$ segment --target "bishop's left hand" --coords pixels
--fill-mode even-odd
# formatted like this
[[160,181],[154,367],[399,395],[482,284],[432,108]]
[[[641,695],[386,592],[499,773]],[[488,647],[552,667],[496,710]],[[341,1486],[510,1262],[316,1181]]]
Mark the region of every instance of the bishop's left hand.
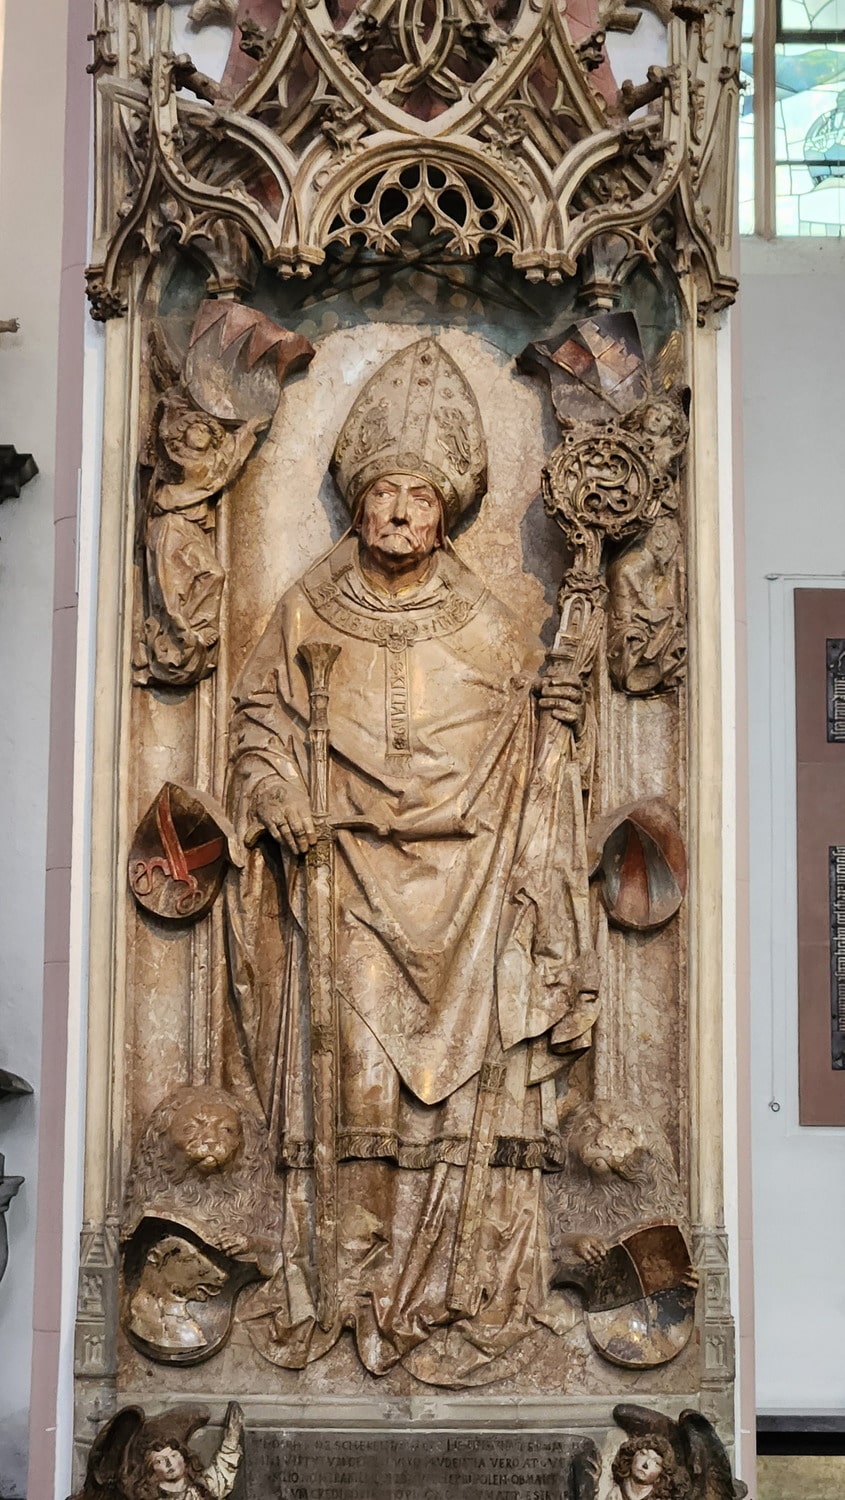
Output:
[[538,679],[534,689],[538,697],[540,708],[551,713],[552,717],[566,724],[578,734],[583,726],[586,702],[586,691],[582,678],[553,669],[548,675],[542,675]]

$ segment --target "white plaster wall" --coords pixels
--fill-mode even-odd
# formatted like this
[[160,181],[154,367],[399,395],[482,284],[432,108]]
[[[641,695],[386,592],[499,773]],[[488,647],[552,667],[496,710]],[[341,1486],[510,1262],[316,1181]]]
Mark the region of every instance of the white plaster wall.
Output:
[[748,604],[750,753],[753,1205],[758,1408],[764,1412],[845,1409],[845,1276],[845,1131],[798,1126],[796,985],[794,676],[792,662],[792,593],[794,586],[845,586],[845,245],[837,241],[743,242],[741,295]]
[[641,11],[640,21],[633,33],[627,33],[610,31],[606,33],[605,48],[615,78],[620,85],[627,79],[636,84],[645,82],[648,68],[652,65],[665,65],[667,60],[667,35],[665,26],[654,12],[639,7]]
[[[7,0],[0,118],[0,317],[19,317],[20,333],[0,336],[0,440],[35,454],[41,473],[20,495],[0,508],[0,1009],[0,1063],[37,1084],[40,1069],[46,817],[54,532],[53,495],[67,9],[64,0]],[[5,1152],[7,1173],[24,1175],[27,1181],[8,1211],[11,1262],[0,1291],[0,1497],[24,1496],[33,1311],[32,1300],[39,1098],[0,1104],[0,1151]]]

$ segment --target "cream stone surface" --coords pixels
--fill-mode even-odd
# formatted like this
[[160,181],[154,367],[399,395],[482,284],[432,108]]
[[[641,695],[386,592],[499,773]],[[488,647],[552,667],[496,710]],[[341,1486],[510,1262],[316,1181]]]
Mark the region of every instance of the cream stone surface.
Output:
[[[670,70],[633,93],[587,71],[549,9],[469,83],[429,56],[413,65],[459,96],[454,118],[406,101],[388,74],[360,93],[360,115],[326,106],[312,150],[285,96],[261,192],[287,194],[286,172],[300,172],[298,222],[258,220],[224,170],[199,190],[181,158],[186,125],[202,139],[215,86],[171,53],[171,10],[132,7],[138,52],[151,60],[152,91],[117,76],[137,71],[122,29],[100,62],[117,91],[99,90],[100,151],[116,145],[118,112],[148,109],[151,121],[98,199],[91,304],[109,328],[95,757],[105,795],[94,811],[89,1145],[77,1355],[80,1460],[103,1402],[242,1398],[248,1420],[270,1426],[307,1407],[315,1421],[476,1420],[554,1425],[553,1406],[606,1439],[615,1398],[702,1408],[729,1434],[733,1350],[722,1198],[722,644],[710,614],[724,570],[718,515],[716,311],[731,298],[729,164],[708,147],[737,102],[717,62],[729,55],[731,22],[719,16],[709,61],[678,17],[666,33]],[[230,861],[224,896],[197,922],[152,913],[123,883],[137,825],[155,802],[159,877],[187,887],[213,857],[159,795],[167,781],[209,800]],[[451,158],[451,127],[477,132],[493,80],[502,120],[530,28],[569,96],[577,147],[559,140],[538,95],[536,159],[495,131]],[[166,1098],[186,1085],[208,1106],[165,1216],[139,1194]],[[213,1134],[245,1108],[261,1123],[282,1211],[256,1214],[262,1246],[242,1230],[240,1158]],[[312,362],[284,382],[269,429],[247,445],[273,318],[314,342]],[[244,460],[215,467],[188,454],[192,418],[171,444],[165,415],[186,401],[227,412],[214,440]],[[440,496],[451,524],[463,479],[488,465],[488,491],[439,556],[419,517]],[[252,340],[220,347],[197,383],[198,306],[222,295]],[[404,590],[366,532],[376,478],[395,539],[424,536]],[[132,234],[162,214],[202,259],[206,293],[170,247],[152,274]],[[451,235],[445,204],[461,200],[465,239],[449,241],[441,270],[407,275],[405,230]],[[343,92],[361,89],[343,46],[324,47],[322,12],[301,45]],[[672,202],[698,249],[668,248],[671,274],[648,255],[653,218]],[[254,144],[265,84],[261,71],[214,128]],[[687,570],[649,545],[608,574],[606,563],[659,519],[685,545]],[[313,301],[262,282],[250,309],[257,243],[261,258],[300,276],[318,266]],[[525,187],[543,152],[551,157],[560,222]],[[120,174],[133,183],[146,151],[150,199],[111,217]],[[662,843],[619,809],[657,800],[672,823]],[[523,295],[522,269],[566,278],[563,294]],[[480,290],[462,311],[451,256],[459,249]],[[360,543],[329,471],[365,510]],[[639,205],[612,217],[635,188],[619,153],[632,149]],[[653,921],[650,901],[673,881],[677,898]],[[384,159],[378,133],[389,118],[397,136]],[[596,820],[615,830],[586,855]],[[207,584],[215,598],[207,620],[194,601]],[[682,682],[688,622],[691,688]],[[417,733],[426,751],[405,763]]]
[[[277,417],[247,476],[223,501],[222,535],[229,538],[228,654],[219,677],[194,696],[136,689],[132,692],[133,738],[129,830],[168,777],[221,790],[220,760],[211,753],[222,679],[231,682],[259,635],[280,592],[340,535],[347,521],[327,469],[334,436],[355,396],[384,357],[419,338],[420,329],[365,325],[361,329],[336,331],[318,344],[313,366],[287,388]],[[563,567],[562,546],[538,502],[540,470],[548,450],[550,426],[543,392],[491,344],[454,330],[442,340],[473,382],[490,446],[490,493],[456,541],[457,551],[541,632],[553,618],[555,581]],[[679,1154],[682,1184],[688,1130],[684,1105],[686,1085],[682,909],[681,921],[653,934],[608,933],[606,979],[593,1059],[596,1092],[624,1097],[658,1117]],[[124,1133],[124,1156],[150,1112],[171,1088],[187,1080],[202,1081],[206,1058],[215,1056],[226,975],[219,929],[168,932],[138,912],[128,894],[119,898],[133,932],[128,952],[132,1134]],[[127,1392],[236,1394],[257,1403],[273,1395],[292,1402],[349,1399],[371,1405],[421,1392],[417,1381],[398,1370],[376,1380],[363,1371],[347,1342],[301,1373],[272,1369],[255,1353],[237,1320],[229,1342],[209,1365],[183,1371],[150,1364],[122,1342],[120,1387]],[[683,701],[673,695],[646,700],[624,699],[603,687],[600,707],[609,727],[600,731],[608,774],[598,785],[596,812],[628,796],[666,795],[682,809],[685,778],[674,747],[683,725]],[[552,1392],[618,1400],[631,1391],[631,1375],[599,1360],[579,1322],[565,1339],[541,1332],[508,1376],[488,1391],[542,1401]],[[686,1402],[701,1376],[695,1342],[677,1360],[647,1376],[649,1397],[671,1394]],[[309,391],[312,382],[321,417],[308,433]],[[451,1399],[432,1394],[434,1413]],[[573,1302],[561,1293],[571,1322]]]
[[[341,536],[349,520],[327,468],[338,432],[364,384],[391,354],[419,340],[419,325],[364,324],[318,338],[313,363],[286,387],[271,429],[242,478],[222,500],[218,535],[226,540],[226,629],[219,673],[193,695],[156,689],[133,690],[133,766],[128,822],[132,828],[166,779],[203,786],[222,797],[222,763],[213,741],[225,725],[224,683],[233,684],[283,592]],[[548,642],[554,621],[556,589],[566,562],[562,538],[542,508],[539,479],[553,439],[546,396],[538,380],[516,372],[512,359],[486,339],[453,328],[437,334],[476,392],[488,448],[489,492],[455,537],[456,552],[515,614]],[[592,1062],[596,1091],[641,1108],[660,1123],[674,1147],[682,1184],[686,1181],[685,1064],[686,1037],[682,918],[654,933],[631,934],[605,928],[606,971]],[[127,893],[125,902],[129,925],[130,1104],[133,1142],[151,1111],[172,1088],[185,1081],[202,1082],[206,1059],[219,1077],[222,1003],[228,982],[221,934],[213,922],[189,930],[169,929],[138,910]],[[683,811],[684,774],[677,750],[684,703],[674,694],[643,700],[622,697],[600,677],[600,759],[605,770],[595,785],[592,812],[660,793]],[[125,1348],[120,1383],[133,1390],[151,1378],[159,1389],[290,1395],[413,1394],[419,1383],[398,1369],[375,1381],[361,1369],[345,1342],[301,1373],[269,1368],[255,1353],[236,1318],[232,1339],[210,1365],[194,1370],[154,1369]],[[540,1332],[492,1391],[626,1393],[631,1377],[599,1360],[580,1324],[576,1298],[559,1292],[560,1316],[577,1326],[564,1339]],[[698,1356],[693,1343],[676,1361],[649,1376],[649,1391],[683,1393],[695,1385]]]
[[[339,430],[357,393],[391,353],[417,341],[423,330],[400,322],[338,330],[319,340],[313,364],[285,390],[274,424],[241,485],[235,487],[229,501],[236,521],[232,531],[230,629],[233,642],[231,672],[235,675],[285,589],[334,542],[349,519],[327,470]],[[490,581],[490,587],[539,633],[550,619],[562,564],[562,541],[539,507],[540,475],[545,458],[542,395],[537,382],[515,372],[513,362],[491,343],[452,328],[438,334],[443,346],[457,361],[476,392],[487,442],[490,488],[480,510],[455,543],[460,555]],[[534,525],[522,526],[532,504]]]

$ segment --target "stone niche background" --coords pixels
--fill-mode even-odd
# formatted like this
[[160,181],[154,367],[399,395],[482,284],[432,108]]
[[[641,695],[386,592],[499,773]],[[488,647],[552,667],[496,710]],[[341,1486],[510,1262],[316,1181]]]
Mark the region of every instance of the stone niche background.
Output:
[[[219,664],[216,673],[192,689],[133,686],[124,776],[126,828],[131,832],[166,780],[199,787],[222,799],[232,686],[283,591],[343,534],[348,518],[327,470],[332,448],[353,400],[371,374],[397,349],[433,333],[456,360],[476,392],[488,445],[489,494],[452,537],[459,554],[550,646],[556,621],[556,594],[566,562],[563,535],[543,510],[540,470],[560,438],[545,380],[518,372],[514,358],[531,339],[553,340],[586,312],[574,280],[559,287],[532,285],[505,262],[479,259],[471,268],[449,263],[406,267],[330,263],[308,282],[283,283],[263,272],[252,301],[282,325],[307,335],[317,351],[308,369],[285,382],[277,414],[242,476],[218,505],[218,550],[227,570]],[[222,1081],[221,1035],[227,983],[220,900],[196,926],[165,925],[137,907],[127,889],[125,1058],[126,1076],[122,1176],[125,1181],[133,1148],[151,1110],[178,1084]],[[663,929],[643,934],[612,929],[595,901],[604,968],[602,1008],[592,1051],[577,1067],[588,1092],[638,1106],[663,1128],[672,1146],[683,1192],[689,1196],[689,1051],[687,1025],[687,907]],[[191,1369],[151,1363],[118,1336],[118,1400],[204,1397],[311,1400],[327,1397],[390,1398],[422,1395],[434,1411],[438,1389],[422,1385],[400,1366],[379,1379],[363,1370],[347,1332],[333,1351],[301,1372],[279,1370],[256,1354],[236,1314],[231,1337],[217,1356]],[[612,689],[601,648],[596,673],[600,758],[590,815],[657,794],[669,800],[687,830],[687,709],[685,688],[642,699]],[[613,1399],[673,1398],[702,1389],[700,1327],[679,1357],[655,1371],[633,1372],[609,1364],[592,1349],[582,1320],[563,1338],[541,1328],[513,1353],[513,1379],[484,1387],[485,1398],[525,1396]],[[154,324],[178,361],[203,294],[203,281],[187,259],[176,253],[159,265],[149,285],[141,317],[140,432],[144,433],[157,395],[144,355]],[[623,284],[620,306],[635,309],[648,362],[683,319],[668,271],[640,265]],[[133,637],[142,621],[141,575],[135,557]],[[681,474],[681,523],[687,506]]]

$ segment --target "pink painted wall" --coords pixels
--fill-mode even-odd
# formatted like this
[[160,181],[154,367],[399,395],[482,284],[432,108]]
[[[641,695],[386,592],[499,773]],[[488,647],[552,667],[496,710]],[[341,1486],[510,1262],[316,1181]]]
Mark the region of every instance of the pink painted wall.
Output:
[[74,759],[74,712],[77,612],[76,581],[76,532],[82,440],[83,357],[90,137],[90,81],[85,71],[90,55],[91,5],[85,0],[27,0],[28,20],[35,9],[52,13],[43,21],[64,37],[67,90],[62,131],[50,144],[63,166],[62,222],[56,374],[57,397],[54,502],[55,574],[54,578],[44,941],[43,1042],[39,1095],[41,1100],[30,1417],[30,1457],[27,1495],[33,1500],[48,1500],[55,1492],[57,1404],[70,1401],[67,1360],[60,1376],[63,1255],[75,1239],[75,1226],[64,1225],[61,1213],[65,1154],[65,1105],[68,1030],[71,854]]

